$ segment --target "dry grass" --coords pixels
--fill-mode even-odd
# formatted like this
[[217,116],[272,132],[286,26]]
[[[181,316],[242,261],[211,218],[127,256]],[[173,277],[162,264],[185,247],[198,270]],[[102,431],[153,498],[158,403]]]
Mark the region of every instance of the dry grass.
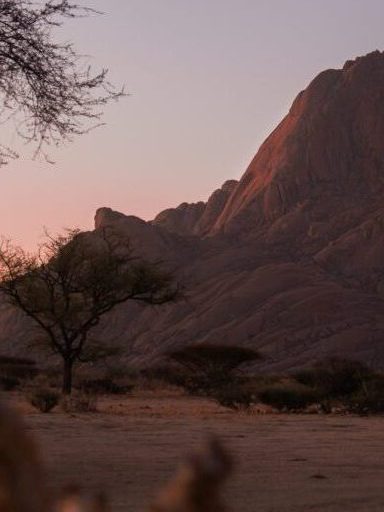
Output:
[[[180,487],[187,490],[194,479],[189,453],[198,451],[207,436],[213,432],[217,433],[234,456],[235,462],[234,472],[224,487],[224,499],[220,501],[220,495],[212,493],[218,507],[227,506],[228,510],[247,512],[305,512],[309,510],[330,512],[381,511],[384,506],[382,446],[384,419],[326,415],[243,414],[225,409],[210,401],[183,396],[177,392],[168,393],[143,390],[131,397],[101,397],[95,414],[64,414],[58,409],[49,415],[38,414],[22,397],[11,395],[24,415],[29,430],[38,439],[47,468],[51,490],[55,491],[75,482],[82,486],[83,494],[72,487],[72,499],[80,499],[88,506],[104,506],[102,496],[94,497],[101,489],[110,497],[111,512],[144,511],[163,504],[163,496],[173,495],[172,487],[167,484],[182,460],[187,460],[176,481],[187,482]],[[177,507],[177,499],[173,511],[197,510]],[[160,495],[160,502],[155,500]]]
[[[57,486],[56,491],[48,490],[51,483],[47,475],[51,475],[51,471],[43,473],[37,446],[32,436],[23,425],[19,415],[8,406],[0,409],[0,512],[47,512],[53,509],[57,512],[109,512],[107,495],[101,491],[84,491],[79,482],[65,487]],[[192,455],[185,461],[176,475],[163,489],[148,508],[149,512],[223,512],[225,508],[220,499],[220,487],[228,475],[231,467],[231,458],[217,438],[211,438],[200,452]],[[73,465],[72,481],[80,482],[82,474],[77,472],[77,466]],[[67,412],[84,412],[83,407],[79,409],[71,407]],[[20,396],[15,396],[20,408],[26,405],[20,400]],[[78,402],[79,396],[70,398]],[[128,499],[126,505],[130,506]]]

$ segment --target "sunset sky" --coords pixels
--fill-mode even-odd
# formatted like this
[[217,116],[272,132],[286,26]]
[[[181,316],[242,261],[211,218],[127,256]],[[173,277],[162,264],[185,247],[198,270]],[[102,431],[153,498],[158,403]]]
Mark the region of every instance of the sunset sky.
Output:
[[[60,36],[74,41],[80,53],[92,56],[91,63],[97,68],[104,66],[110,68],[110,79],[117,84],[124,84],[130,96],[106,108],[105,126],[52,153],[55,165],[31,161],[29,148],[22,148],[22,157],[0,170],[2,196],[0,204],[1,234],[10,237],[27,248],[34,248],[45,227],[55,232],[66,226],[92,229],[95,209],[106,206],[150,220],[161,210],[181,203],[207,199],[210,193],[227,179],[240,177],[261,142],[287,111],[296,94],[322,69],[342,66],[344,61],[376,49],[384,50],[384,0],[92,0],[85,2],[106,14],[69,22],[60,32]],[[10,128],[2,126],[0,136],[9,141]]]

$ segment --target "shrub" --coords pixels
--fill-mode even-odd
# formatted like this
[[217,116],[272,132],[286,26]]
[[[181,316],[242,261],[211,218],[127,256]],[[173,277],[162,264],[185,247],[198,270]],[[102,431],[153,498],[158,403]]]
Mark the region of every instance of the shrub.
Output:
[[30,392],[29,396],[29,400],[32,405],[41,412],[46,413],[50,412],[59,402],[59,394],[55,390],[47,388],[36,388]]
[[294,383],[281,383],[267,387],[259,392],[258,396],[261,402],[271,406],[281,411],[283,410],[290,411],[305,409],[309,405],[316,402],[318,398],[317,393],[312,389],[306,386]]
[[158,366],[142,370],[141,374],[144,378],[164,383],[183,388],[188,393],[193,396],[202,396],[212,399],[221,405],[227,407],[237,410],[249,408],[252,402],[252,399],[255,393],[252,385],[248,390],[247,386],[249,379],[242,375],[232,372],[224,374],[220,372],[220,377],[215,373],[212,379],[212,373],[207,373],[200,371],[195,373],[183,367],[178,367],[174,365]]
[[29,366],[33,366],[35,365],[35,361],[31,359],[9,356],[0,356],[0,365],[7,364],[24,365]]
[[0,356],[0,378],[6,378],[22,380],[26,380],[34,377],[39,373],[39,369],[36,366],[36,362],[30,359],[16,357],[6,356]]
[[180,368],[173,365],[165,365],[163,366],[157,366],[141,370],[140,375],[147,383],[149,382],[159,385],[165,384],[182,388],[190,394],[198,394],[198,386],[196,383],[196,375],[181,367]]
[[236,410],[248,410],[253,401],[253,394],[249,391],[240,387],[227,386],[227,387],[216,390],[211,392],[210,398],[212,398],[218,403],[223,406]]
[[191,371],[208,373],[220,371],[221,372],[230,372],[236,369],[241,365],[245,363],[260,359],[260,355],[253,349],[235,346],[206,344],[202,345],[191,345],[179,350],[173,351],[168,354],[169,358]]
[[384,413],[384,376],[380,375],[376,375],[369,380],[363,383],[360,390],[352,396],[345,398],[343,402],[346,408],[350,412],[362,415],[371,414],[380,414]]
[[186,389],[189,393],[206,396],[211,396],[219,390],[227,388],[229,386],[238,386],[241,379],[239,372],[239,367],[244,364],[260,359],[258,352],[248,348],[233,346],[206,344],[189,346],[169,353],[168,357],[173,363],[177,363],[183,372],[178,374],[180,381],[180,385]]
[[15,389],[20,386],[21,383],[19,379],[11,377],[0,376],[0,389],[4,391],[11,391]]
[[157,380],[176,385],[182,385],[185,379],[186,371],[181,368],[176,367],[172,365],[164,365],[142,369],[139,376],[153,380]]
[[133,384],[124,385],[120,385],[115,382],[109,378],[100,378],[98,379],[88,379],[81,382],[80,387],[84,392],[88,393],[103,394],[124,394],[130,392],[134,388]]
[[84,392],[75,392],[70,395],[64,396],[61,401],[61,407],[63,411],[68,413],[93,412],[97,412],[97,399],[95,395],[90,393]]
[[373,373],[369,368],[362,363],[355,361],[334,358],[319,362],[311,368],[305,369],[298,372],[294,375],[295,380],[300,383],[315,389],[325,398],[338,398],[358,392],[364,381],[370,379]]
[[116,364],[118,363],[111,364],[109,361],[106,373],[106,377],[111,379],[115,381],[128,380],[133,383],[139,376],[139,371],[135,368],[128,366],[125,364]]

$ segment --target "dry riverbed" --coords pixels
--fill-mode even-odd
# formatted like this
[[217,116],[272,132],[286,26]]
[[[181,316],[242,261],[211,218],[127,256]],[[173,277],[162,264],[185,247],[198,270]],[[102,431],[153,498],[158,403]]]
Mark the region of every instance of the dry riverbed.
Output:
[[90,489],[104,488],[111,497],[114,512],[145,510],[155,492],[172,474],[184,454],[199,446],[207,434],[214,433],[220,436],[232,453],[236,461],[235,471],[226,488],[226,498],[230,509],[238,512],[275,511],[382,511],[384,507],[384,418],[361,418],[350,416],[255,414],[235,413],[219,407],[208,401],[175,395],[167,396],[163,393],[143,392],[138,396],[106,398],[100,400],[98,413],[68,415],[59,411],[48,414],[35,413],[18,398],[18,405],[24,413],[27,425],[37,439],[41,447],[51,484],[55,488],[75,481]]

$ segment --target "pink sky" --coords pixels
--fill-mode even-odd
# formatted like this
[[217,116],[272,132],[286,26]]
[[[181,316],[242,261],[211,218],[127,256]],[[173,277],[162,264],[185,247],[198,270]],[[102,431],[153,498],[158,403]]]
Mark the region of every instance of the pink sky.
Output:
[[[162,209],[187,201],[204,200],[228,178],[239,178],[261,142],[287,111],[293,98],[322,69],[341,66],[345,60],[384,47],[384,3],[380,0],[323,0],[319,2],[304,0],[133,0],[92,0],[86,3],[106,12],[103,16],[71,22],[61,31],[64,37],[74,40],[81,53],[91,55],[94,66],[109,66],[114,83],[124,83],[131,96],[107,108],[105,119],[108,125],[51,154],[57,163],[53,166],[29,160],[29,148],[22,148],[22,158],[0,169],[3,195],[0,205],[1,233],[29,248],[36,246],[45,226],[54,232],[68,226],[92,229],[95,210],[103,205],[150,220]],[[2,126],[0,134],[7,141],[13,137],[9,127]]]

